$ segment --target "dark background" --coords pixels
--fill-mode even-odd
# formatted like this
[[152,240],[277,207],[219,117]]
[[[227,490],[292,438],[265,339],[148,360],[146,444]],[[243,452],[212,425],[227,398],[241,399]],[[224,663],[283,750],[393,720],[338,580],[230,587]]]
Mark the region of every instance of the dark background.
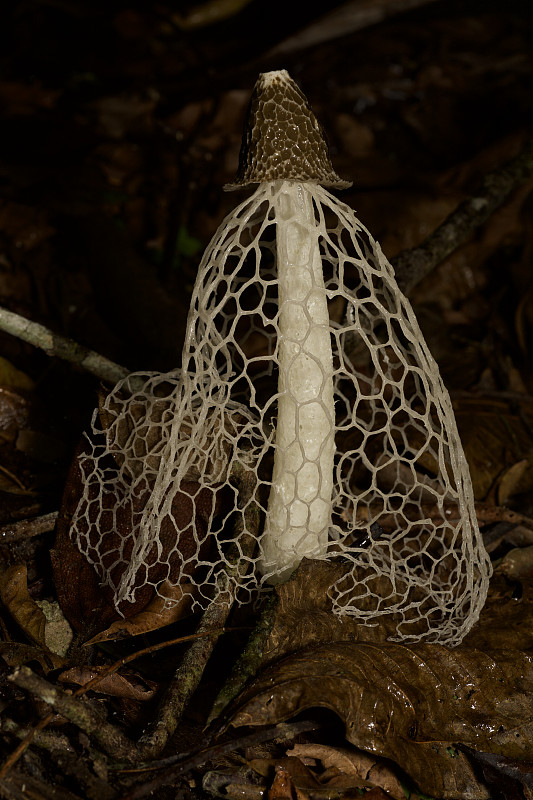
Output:
[[[202,250],[240,195],[221,191],[235,173],[245,110],[258,72],[285,67],[302,88],[327,133],[336,171],[355,185],[342,194],[390,256],[421,242],[489,172],[517,154],[531,134],[533,118],[533,8],[529,2],[362,0],[345,3],[289,3],[276,0],[227,3],[108,2],[89,0],[27,0],[3,4],[0,38],[0,304],[100,352],[131,369],[170,369],[178,365],[189,298]],[[509,202],[453,256],[414,290],[412,299],[431,348],[452,392],[506,392],[527,398],[532,387],[530,346],[533,309],[531,266],[532,182],[519,187]],[[97,380],[5,334],[0,334],[0,354],[33,382],[31,392],[17,387],[35,437],[31,446],[6,433],[3,464],[26,486],[43,483],[48,493],[40,508],[57,508],[66,466],[96,402]],[[28,498],[16,500],[4,475],[5,513],[20,514]],[[0,404],[0,424],[15,408],[4,392]],[[344,15],[339,36],[334,17],[342,5]],[[319,42],[313,36],[313,24],[318,22]],[[8,380],[0,369],[0,387]]]

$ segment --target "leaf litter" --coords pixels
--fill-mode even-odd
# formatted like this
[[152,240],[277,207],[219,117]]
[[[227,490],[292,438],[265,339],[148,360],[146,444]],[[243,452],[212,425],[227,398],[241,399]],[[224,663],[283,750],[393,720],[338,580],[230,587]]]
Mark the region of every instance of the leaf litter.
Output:
[[[485,761],[484,781],[493,767],[491,790],[496,794],[514,774],[522,798],[531,762],[502,753],[513,742],[477,726],[464,687],[493,685],[491,676],[505,672],[504,683],[498,681],[499,718],[508,734],[515,718],[523,736],[528,722],[513,710],[530,676],[528,654],[532,647],[530,558],[531,476],[531,369],[530,186],[526,186],[474,239],[442,265],[415,293],[428,340],[455,395],[456,411],[476,487],[476,501],[484,501],[485,535],[493,538],[496,572],[482,617],[463,644],[467,653],[415,654],[408,648],[392,660],[386,619],[373,629],[333,617],[326,597],[332,576],[306,564],[280,594],[274,624],[262,656],[263,672],[235,703],[243,709],[269,675],[288,670],[294,681],[319,681],[306,694],[316,707],[324,694],[312,652],[341,651],[334,663],[344,671],[335,683],[349,692],[335,699],[342,720],[353,717],[352,700],[366,683],[359,666],[364,663],[377,682],[370,688],[400,732],[399,743],[375,734],[379,747],[398,754],[384,762],[394,772],[410,773],[410,757],[421,788],[427,773],[438,789],[437,760],[452,781],[468,782],[468,759]],[[115,285],[144,297],[148,315],[151,290],[143,292],[125,249],[115,258],[118,236],[99,236],[99,223],[93,216],[87,228],[95,250],[89,268],[79,266],[88,236],[78,238],[58,273],[62,253],[55,246],[91,202],[111,216],[114,229],[125,229],[141,251],[151,241],[173,265],[172,192],[180,194],[179,230],[206,241],[224,210],[211,186],[223,184],[234,170],[238,147],[239,109],[244,106],[249,80],[236,81],[223,69],[222,84],[237,87],[211,102],[212,71],[206,88],[187,86],[187,41],[183,42],[184,64],[176,64],[174,42],[165,19],[127,8],[112,18],[121,42],[105,69],[126,60],[130,74],[173,75],[159,95],[106,86],[100,75],[68,65],[68,88],[51,87],[48,80],[9,80],[0,87],[7,104],[8,133],[25,118],[43,142],[57,138],[69,154],[68,166],[47,157],[28,165],[16,157],[3,165],[9,199],[2,202],[3,239],[0,280],[3,298],[37,318],[52,319],[72,333],[129,355],[134,367],[147,356],[132,333],[140,324],[122,312]],[[484,18],[451,18],[366,32],[348,58],[341,42],[309,54],[307,85],[323,86],[324,52],[331,73],[354,70],[347,80],[317,92],[317,107],[332,108],[328,125],[344,171],[357,175],[360,191],[355,201],[371,227],[383,225],[385,245],[391,253],[417,243],[453,208],[474,180],[520,146],[523,120],[512,110],[527,108],[530,74],[520,29],[491,12]],[[37,550],[26,541],[2,549],[2,570],[17,577],[3,600],[1,655],[10,668],[31,662],[46,675],[55,675],[34,599],[59,596],[66,615],[77,619],[78,638],[83,641],[118,622],[98,648],[87,647],[80,660],[104,665],[129,647],[110,638],[124,625],[130,634],[145,636],[150,625],[115,619],[99,588],[59,537],[54,558],[60,562],[53,589],[45,568],[49,539]],[[48,450],[48,443],[19,433],[32,430],[31,381],[24,386],[6,372],[1,381],[2,522],[33,517],[53,507],[46,495],[48,466],[33,455]],[[327,782],[331,763],[296,748],[326,746],[305,740],[294,747],[270,746],[263,754],[268,772],[238,786],[238,797],[262,796],[271,789],[272,797],[338,796]],[[71,103],[89,155],[82,168],[76,167],[73,130],[54,114],[61,94]],[[196,266],[185,253],[177,273],[170,273],[173,319]],[[43,366],[8,341],[4,354],[42,387]],[[473,122],[488,86],[495,139]],[[52,369],[60,410],[72,411],[71,373],[61,382]],[[33,775],[64,774],[36,748],[31,751]],[[17,774],[15,785],[49,796],[40,778]],[[8,714],[26,721],[29,707],[9,694]],[[64,228],[57,212],[57,174],[68,213]],[[500,508],[489,522],[487,510],[508,505],[525,519],[511,522]],[[146,132],[161,126],[157,157],[146,143]],[[405,697],[421,712],[420,731],[405,727],[412,711]],[[458,700],[449,697],[451,677],[436,670],[443,665],[455,670]],[[186,96],[176,99],[168,85],[185,76]],[[214,50],[215,74],[223,62],[215,59],[232,43],[221,36]],[[478,774],[461,796],[482,796]],[[52,202],[46,196],[46,170],[54,168]],[[105,264],[103,290],[95,291],[97,264]],[[149,37],[155,57],[136,48],[144,35]],[[196,109],[198,136],[182,122]],[[183,165],[175,166],[179,136],[184,134]],[[360,714],[367,725],[376,722],[362,699]],[[361,753],[381,764],[374,751],[352,748],[351,759]],[[180,747],[186,751],[201,735],[193,725],[193,736]],[[276,683],[277,701],[283,706],[285,684]],[[48,136],[43,110],[53,122],[54,137]],[[148,597],[138,615],[156,610]],[[338,770],[349,777],[350,771],[339,755]],[[162,333],[161,352],[173,337]],[[16,571],[27,559],[27,578]],[[489,715],[489,699],[476,707]],[[354,796],[345,783],[340,796]],[[342,754],[346,741],[330,748]],[[414,163],[417,175],[404,182]],[[239,639],[231,649],[230,662],[241,643]],[[38,197],[45,212],[27,198]],[[463,123],[468,149],[461,143]],[[68,27],[72,12],[63,10]],[[530,700],[522,696],[524,714]],[[6,753],[15,745],[7,738]],[[113,324],[119,314],[123,328]]]

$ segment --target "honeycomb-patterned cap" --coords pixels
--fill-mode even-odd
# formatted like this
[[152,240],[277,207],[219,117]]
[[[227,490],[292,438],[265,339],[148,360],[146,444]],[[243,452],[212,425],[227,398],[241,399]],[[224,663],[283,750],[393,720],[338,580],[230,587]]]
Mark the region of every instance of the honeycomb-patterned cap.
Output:
[[343,181],[333,170],[322,130],[305,97],[285,69],[261,74],[255,86],[250,104],[241,147],[238,172],[234,183],[225,186],[225,190],[232,190],[245,185],[282,180],[313,182],[329,187],[348,188],[352,182]]

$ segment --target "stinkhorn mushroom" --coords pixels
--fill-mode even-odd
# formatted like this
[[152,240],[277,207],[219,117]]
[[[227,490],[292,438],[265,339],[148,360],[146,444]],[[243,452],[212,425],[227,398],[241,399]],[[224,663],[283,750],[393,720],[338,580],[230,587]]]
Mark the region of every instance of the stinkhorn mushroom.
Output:
[[[302,559],[337,559],[346,569],[329,591],[335,613],[356,615],[363,625],[373,625],[385,616],[394,620],[396,640],[428,640],[457,645],[478,617],[486,595],[490,568],[476,522],[471,484],[449,397],[408,302],[398,289],[390,263],[351,210],[323,187],[348,187],[333,170],[320,128],[302,93],[284,70],[262,74],[252,97],[236,180],[231,189],[257,184],[254,193],[225,218],[204,254],[192,296],[180,372],[121,384],[106,400],[92,434],[99,442],[81,464],[86,486],[72,524],[76,541],[120,603],[133,602],[141,586],[157,580],[196,585],[196,604],[208,604],[216,593],[231,547],[243,556],[226,576],[241,599],[288,578]],[[129,526],[111,542],[97,522],[127,506]],[[251,502],[259,512],[261,528],[256,552],[250,556],[247,522]],[[256,486],[244,502],[232,480],[238,468],[252,474]]]

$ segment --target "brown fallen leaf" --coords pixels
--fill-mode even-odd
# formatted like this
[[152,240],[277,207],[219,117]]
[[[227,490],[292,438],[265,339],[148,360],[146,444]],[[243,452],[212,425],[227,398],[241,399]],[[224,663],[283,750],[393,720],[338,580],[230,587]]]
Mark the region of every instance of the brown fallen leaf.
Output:
[[54,668],[64,665],[64,659],[50,651],[46,643],[46,617],[34,600],[30,597],[27,586],[27,567],[21,563],[10,567],[0,574],[0,599],[13,618],[27,637],[44,651],[46,659],[50,661]]
[[[162,553],[161,563],[155,562],[145,577],[146,583],[138,587],[135,602],[120,604],[120,614],[113,604],[113,593],[108,586],[103,586],[95,569],[82,554],[70,537],[70,526],[73,512],[79,500],[82,478],[78,458],[85,450],[86,445],[82,444],[73,459],[66,483],[62,505],[58,519],[55,546],[50,553],[54,575],[57,596],[63,612],[71,624],[85,640],[98,641],[120,638],[120,631],[125,635],[135,635],[166,625],[185,614],[186,602],[180,604],[175,612],[164,607],[154,587],[166,579],[164,559],[173,543],[171,530],[161,532],[163,541],[167,549]],[[110,495],[108,499],[108,514],[103,513],[100,522],[102,529],[97,532],[108,539],[110,551],[120,546],[120,532],[123,528],[127,532],[134,509],[122,509],[120,513],[114,514],[114,498]],[[211,503],[219,501],[207,489],[195,499],[198,511],[200,522],[209,517]],[[133,623],[132,628],[136,633],[127,632],[124,621],[146,609],[148,615]],[[152,600],[154,604],[149,610],[145,608]],[[186,516],[187,510],[182,508],[179,513]],[[95,634],[102,636],[93,640]],[[116,622],[116,626],[109,628]]]
[[[285,758],[276,764],[274,778],[268,792],[268,800],[310,800],[309,789],[314,789],[318,788],[318,782],[313,777],[309,770],[306,770],[303,764],[297,759]],[[291,771],[291,761],[295,762]],[[312,784],[303,788],[302,784]],[[302,773],[304,773],[304,781],[301,780]]]
[[16,642],[0,642],[0,655],[8,666],[15,667],[19,667],[27,664],[32,661],[38,662],[45,673],[57,667],[52,658],[52,654],[36,645],[32,645]]
[[[124,675],[116,672],[103,676],[93,688],[96,692],[126,699],[138,701],[147,701],[154,697],[157,686],[155,682],[133,675]],[[58,680],[63,683],[69,683],[82,686],[109,669],[105,666],[79,666],[66,670],[59,675]]]
[[505,470],[498,480],[496,491],[496,496],[498,505],[503,506],[507,505],[513,496],[520,493],[524,484],[528,485],[531,481],[531,475],[527,475],[532,469],[532,464],[528,458],[524,458],[517,461]]
[[409,647],[390,643],[373,644],[338,642],[308,649],[287,658],[264,671],[240,697],[230,723],[235,726],[275,724],[314,706],[328,707],[346,723],[346,739],[358,748],[392,760],[410,775],[422,792],[441,798],[467,797],[471,800],[487,800],[489,793],[478,781],[467,758],[454,747],[459,742],[476,749],[517,758],[527,756],[533,748],[533,656],[516,650],[500,651],[492,654],[465,648],[450,649],[434,644],[420,644]]
[[[364,752],[355,748],[344,748],[312,743],[314,744],[295,744],[293,748],[287,751],[287,755],[303,759],[311,758],[319,761],[324,770],[333,770],[338,774],[327,782],[328,787],[346,791],[351,788],[362,787],[379,787],[395,800],[405,800],[405,794],[402,785],[388,764],[381,759]],[[322,784],[326,783],[322,774],[319,778]],[[345,778],[342,782],[338,778]]]
[[114,622],[106,629],[85,643],[86,646],[110,640],[116,640],[148,633],[171,624],[189,615],[198,588],[191,584],[176,587],[166,580],[158,589],[153,598],[144,609],[129,619],[122,618]]
[[57,522],[55,546],[50,552],[56,595],[64,615],[83,639],[88,639],[98,631],[108,626],[120,616],[102,592],[98,576],[94,568],[82,555],[70,537],[69,530],[73,509],[78,502],[81,477],[77,455],[83,451],[79,448],[73,459],[66,481],[61,510]]
[[[495,796],[524,798],[531,798],[533,787],[533,760],[526,761],[522,759],[513,759],[490,753],[479,752],[461,745],[459,749],[466,753],[472,761],[480,766],[485,781]],[[519,791],[521,787],[523,794]]]

